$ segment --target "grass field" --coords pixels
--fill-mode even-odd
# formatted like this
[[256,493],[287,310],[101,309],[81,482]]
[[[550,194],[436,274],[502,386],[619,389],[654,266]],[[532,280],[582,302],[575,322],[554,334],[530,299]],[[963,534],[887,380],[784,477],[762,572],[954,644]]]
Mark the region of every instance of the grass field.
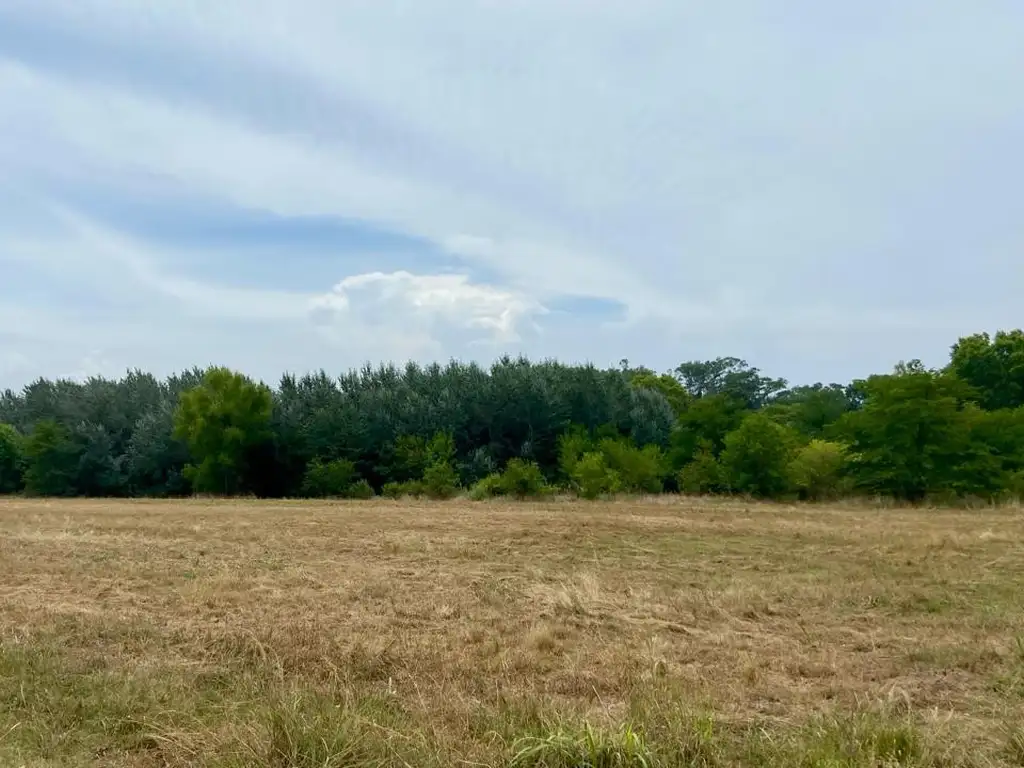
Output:
[[231,766],[335,768],[342,766],[1024,766],[1024,513],[1013,509],[962,511],[783,506],[659,499],[616,503],[348,503],[0,501],[0,766]]

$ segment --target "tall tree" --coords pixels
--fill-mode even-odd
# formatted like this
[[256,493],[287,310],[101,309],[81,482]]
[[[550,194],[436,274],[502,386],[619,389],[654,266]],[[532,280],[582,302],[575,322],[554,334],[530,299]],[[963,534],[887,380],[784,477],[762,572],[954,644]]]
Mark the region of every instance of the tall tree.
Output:
[[8,424],[0,423],[0,494],[10,494],[21,490],[23,483],[24,455],[24,439],[18,431]]
[[987,409],[1016,408],[1024,405],[1024,330],[998,331],[993,339],[987,332],[961,338],[952,348],[949,369],[978,390],[980,404]]
[[26,491],[36,496],[73,496],[80,493],[77,483],[79,468],[80,450],[67,430],[52,419],[41,421],[35,424],[25,443],[26,469],[24,478]]
[[752,367],[744,360],[733,357],[719,357],[714,360],[684,362],[677,367],[675,373],[690,394],[698,398],[714,395],[726,395],[742,401],[748,409],[756,409],[765,406],[788,387],[786,380],[763,376],[757,368]]
[[201,385],[182,393],[175,417],[175,437],[184,441],[188,447],[192,461],[185,467],[185,475],[197,491],[230,494],[246,490],[247,472],[252,454],[271,438],[270,425],[273,409],[273,399],[270,389],[263,384],[257,384],[247,377],[224,368],[211,368],[204,376]]
[[873,376],[857,384],[865,396],[864,407],[843,416],[831,432],[851,447],[850,467],[858,485],[865,491],[916,501],[930,494],[959,493],[984,493],[998,484],[999,467],[989,448],[972,434],[978,419],[977,410],[970,407],[971,388],[955,375],[911,367],[893,374]]

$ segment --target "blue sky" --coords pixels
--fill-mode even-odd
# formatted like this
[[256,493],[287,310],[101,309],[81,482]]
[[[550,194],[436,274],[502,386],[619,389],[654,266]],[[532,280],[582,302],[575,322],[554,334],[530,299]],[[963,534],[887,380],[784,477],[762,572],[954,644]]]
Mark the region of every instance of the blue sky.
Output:
[[848,3],[650,0],[288,0],[176,0],[4,0],[0,13],[0,386],[19,386],[38,376],[116,375],[133,366],[164,374],[197,364],[226,364],[272,381],[283,371],[340,370],[371,360],[491,359],[506,352],[614,364],[623,357],[663,370],[689,359],[732,354],[791,381],[848,380],[914,356],[940,365],[958,335],[1021,326],[1020,296],[1024,288],[1024,8],[1018,0]]

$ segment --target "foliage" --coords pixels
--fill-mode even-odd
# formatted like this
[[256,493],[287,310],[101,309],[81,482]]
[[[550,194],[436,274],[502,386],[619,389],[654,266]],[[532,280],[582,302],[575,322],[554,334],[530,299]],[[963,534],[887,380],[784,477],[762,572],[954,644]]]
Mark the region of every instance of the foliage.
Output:
[[652,390],[662,395],[676,416],[682,413],[694,398],[674,375],[666,374],[657,375],[647,370],[630,375],[630,382],[632,386],[638,389]]
[[371,484],[366,479],[360,479],[349,486],[346,493],[346,497],[351,499],[366,500],[374,498],[376,495],[375,491]]
[[557,443],[558,447],[558,464],[562,480],[568,484],[572,483],[577,464],[583,455],[592,449],[593,443],[590,437],[583,428],[577,425],[572,427],[560,436]]
[[851,386],[844,386],[837,384],[824,385],[819,383],[811,386],[795,387],[781,394],[765,411],[778,421],[793,428],[803,435],[813,438],[823,436],[826,430],[835,423],[846,413],[859,407],[857,395]]
[[[486,368],[473,363],[364,367],[335,378],[323,372],[283,377],[275,390],[225,369],[190,369],[163,380],[132,370],[117,380],[95,377],[82,381],[37,379],[18,392],[0,392],[0,423],[7,424],[0,438],[0,493],[25,486],[29,493],[71,496],[179,496],[195,491],[280,497],[307,494],[347,495],[358,478],[386,493],[449,496],[468,486],[477,494],[502,493],[511,466],[529,496],[540,476],[588,496],[617,491],[656,492],[666,486],[689,493],[741,492],[782,496],[794,491],[807,499],[848,491],[913,500],[949,496],[996,498],[1019,493],[1024,475],[1024,330],[962,337],[953,347],[947,368],[933,371],[916,359],[898,363],[891,373],[848,384],[789,386],[732,356],[681,363],[671,374],[623,364],[617,369],[503,358]],[[841,461],[832,442],[847,445],[846,460]],[[332,468],[348,477],[330,479]]]
[[539,497],[548,491],[548,486],[540,467],[534,462],[530,462],[520,459],[511,459],[502,473],[491,474],[477,483],[473,488],[471,494],[473,498],[478,500],[498,496],[509,496],[522,499]]
[[23,477],[25,456],[24,451],[24,440],[21,434],[11,425],[0,423],[0,494],[10,494],[21,490],[23,486]]
[[70,433],[54,420],[47,420],[37,423],[25,443],[25,453],[28,467],[24,476],[25,488],[28,493],[39,496],[74,496],[78,491],[76,484],[79,461],[79,450],[72,441]]
[[407,497],[417,497],[425,495],[426,492],[424,483],[420,480],[414,480],[402,482],[390,482],[385,484],[382,489],[381,495],[387,498],[395,499],[399,499]]
[[984,423],[982,415],[966,404],[973,391],[966,383],[951,373],[911,369],[906,372],[873,376],[857,384],[865,396],[864,408],[844,415],[832,432],[849,444],[852,453],[850,465],[858,487],[871,493],[915,501],[932,494],[984,494],[998,487],[999,463],[988,445],[971,439],[972,433]]
[[700,445],[705,442],[710,445],[712,453],[717,457],[724,447],[726,435],[738,427],[746,412],[739,401],[724,394],[713,394],[694,400],[679,417],[672,435],[669,457],[671,466],[678,469],[684,466],[694,458]]
[[187,495],[192,488],[185,476],[185,468],[189,460],[188,446],[173,436],[174,408],[169,398],[164,400],[140,417],[136,422],[130,439],[127,444],[125,458],[126,483],[130,492],[138,495],[177,496]]
[[184,441],[188,446],[192,461],[185,467],[185,474],[197,491],[229,494],[245,490],[249,460],[252,450],[271,437],[270,424],[273,408],[272,392],[264,385],[255,383],[247,377],[224,368],[212,368],[205,374],[201,385],[182,393],[175,417],[175,437]]
[[790,486],[788,468],[799,438],[793,430],[777,423],[764,413],[752,413],[745,418],[738,428],[726,436],[725,445],[720,458],[724,483],[733,491],[768,498],[785,494]]
[[522,499],[540,496],[547,490],[547,484],[539,465],[535,462],[530,462],[520,459],[511,459],[502,474],[502,486],[506,495]]
[[762,376],[759,370],[748,365],[746,361],[732,357],[721,357],[714,360],[687,362],[679,365],[675,372],[685,388],[694,398],[701,398],[717,395],[724,395],[741,403],[747,409],[758,409],[768,404],[773,398],[786,389],[788,383],[783,379],[778,379]]
[[814,500],[830,499],[841,495],[846,486],[844,471],[847,461],[847,451],[845,446],[836,442],[815,439],[797,451],[790,464],[789,471],[793,486],[798,491],[802,498]]
[[639,448],[627,439],[606,439],[599,442],[599,450],[604,456],[608,466],[618,476],[622,491],[654,494],[663,492],[663,480],[665,473],[665,458],[663,453],[655,444]]
[[600,452],[587,452],[574,465],[572,477],[574,488],[583,499],[596,499],[603,495],[615,493],[621,490],[622,484],[617,472],[608,466],[605,455]]
[[952,348],[949,370],[961,379],[974,387],[979,395],[979,405],[988,410],[1019,408],[1024,405],[1024,331],[1019,329],[1008,332],[1000,331],[992,339],[987,332],[961,338]]
[[492,473],[476,482],[471,488],[469,494],[470,498],[475,501],[481,501],[505,495],[504,490],[503,479],[501,473]]
[[695,457],[678,472],[677,481],[680,491],[687,494],[702,495],[717,493],[725,490],[723,482],[723,472],[720,464],[713,451],[713,447],[710,441],[702,440],[699,445]]
[[431,464],[425,471],[422,482],[423,493],[432,499],[449,499],[458,494],[459,480],[457,473],[448,461],[440,461]]
[[315,458],[308,466],[302,486],[303,495],[309,497],[344,497],[348,496],[357,477],[356,467],[352,461],[345,459],[338,459],[326,462]]

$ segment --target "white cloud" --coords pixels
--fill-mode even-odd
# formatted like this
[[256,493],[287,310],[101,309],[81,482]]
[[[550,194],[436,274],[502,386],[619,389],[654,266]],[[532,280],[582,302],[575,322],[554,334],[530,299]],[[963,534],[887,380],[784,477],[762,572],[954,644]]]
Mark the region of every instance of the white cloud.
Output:
[[404,328],[416,332],[443,324],[455,329],[480,331],[483,338],[497,342],[515,342],[520,340],[519,331],[523,323],[547,311],[539,303],[520,294],[486,285],[472,283],[466,275],[414,275],[404,270],[388,274],[378,272],[348,277],[339,282],[330,293],[315,299],[310,306],[317,320],[357,319],[365,325],[370,317],[374,328],[384,326],[400,331]]
[[[896,353],[910,339],[941,356],[954,334],[1013,321],[1024,276],[1005,248],[1019,239],[1015,182],[1024,171],[1015,142],[1024,118],[1015,89],[1024,73],[1024,20],[1005,2],[970,9],[952,0],[895,9],[879,0],[850,7],[805,3],[784,10],[750,2],[696,5],[664,0],[470,2],[466,0],[354,0],[236,0],[139,3],[134,0],[9,0],[0,12],[0,202],[6,189],[50,216],[60,185],[156,178],[196,196],[288,217],[318,215],[356,219],[429,241],[487,277],[442,274],[411,259],[403,271],[351,276],[339,259],[335,289],[322,295],[200,279],[181,270],[182,253],[170,245],[134,238],[72,210],[35,229],[0,210],[0,266],[75,286],[105,308],[92,314],[61,306],[39,310],[41,335],[74,316],[68,336],[106,335],[110,365],[180,357],[226,355],[264,367],[303,365],[336,351],[344,359],[458,354],[473,340],[569,357],[602,333],[629,348],[612,352],[661,366],[681,357],[741,353],[781,374],[817,376],[815,358],[842,342],[850,366]],[[565,293],[610,298],[625,304],[627,324],[595,331],[592,319],[558,329],[542,307]],[[168,336],[163,358],[150,355],[137,324],[148,322]],[[21,309],[0,287],[0,308]],[[212,249],[190,257],[224,258]]]

